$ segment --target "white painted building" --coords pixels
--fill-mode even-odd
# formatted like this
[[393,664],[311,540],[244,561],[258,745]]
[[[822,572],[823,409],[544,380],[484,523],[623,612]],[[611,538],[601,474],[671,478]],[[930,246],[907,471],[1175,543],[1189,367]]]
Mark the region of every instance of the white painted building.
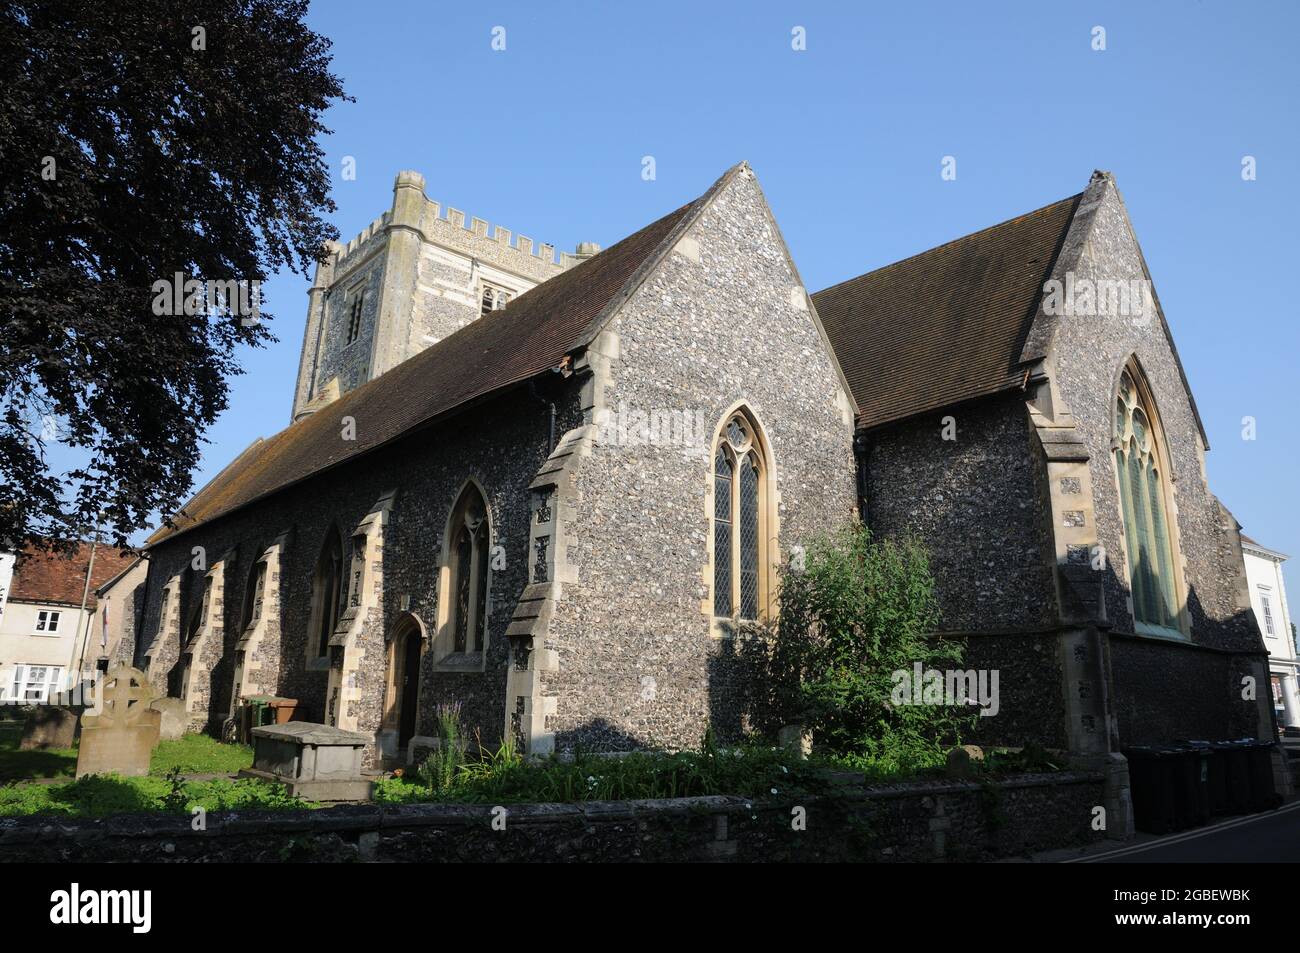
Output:
[[1300,726],[1300,665],[1286,595],[1282,567],[1287,556],[1264,546],[1242,533],[1241,540],[1251,601],[1269,656],[1271,689],[1279,726]]
[[37,554],[12,563],[12,579],[8,585],[0,621],[0,700],[42,704],[54,693],[72,688],[76,673],[84,667],[94,668],[94,655],[83,658],[82,646],[90,638],[97,607],[95,589],[126,569],[135,557],[124,557],[111,547],[97,546],[92,556],[91,544],[85,543],[71,558]]

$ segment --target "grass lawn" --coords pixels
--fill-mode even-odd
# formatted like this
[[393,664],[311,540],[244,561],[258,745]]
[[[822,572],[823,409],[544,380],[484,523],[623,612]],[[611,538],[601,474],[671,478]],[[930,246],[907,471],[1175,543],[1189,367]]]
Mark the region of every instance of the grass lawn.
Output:
[[206,735],[198,734],[188,734],[179,739],[161,741],[151,757],[150,775],[161,777],[178,768],[181,774],[232,774],[251,766],[253,758],[252,747],[234,744],[224,744]]
[[[176,769],[182,774],[232,774],[252,764],[252,750],[248,746],[223,744],[205,735],[187,735],[178,740],[162,741],[154,751],[148,777],[129,778],[110,776],[75,779],[77,748],[41,751],[19,751],[22,721],[0,721],[0,816],[43,814],[94,817],[123,812],[154,811],[184,812],[200,806],[210,811],[249,808],[289,809],[310,806],[287,796],[281,786],[250,779],[231,780],[223,778],[201,781],[172,781],[165,776]],[[23,783],[35,779],[64,779],[68,781],[42,784]]]
[[[188,734],[179,739],[161,741],[153,753],[150,768],[150,776],[161,778],[175,769],[184,774],[233,774],[252,765],[252,748],[243,745],[223,744],[206,735]],[[0,785],[33,780],[75,777],[77,748],[19,751],[23,722],[18,720],[0,721]]]
[[151,776],[128,778],[109,775],[88,777],[65,783],[0,786],[0,817],[45,814],[81,817],[97,817],[126,812],[164,812],[187,813],[197,806],[209,811],[243,809],[301,809],[312,805],[289,797],[281,785],[251,779],[172,782],[165,778]]

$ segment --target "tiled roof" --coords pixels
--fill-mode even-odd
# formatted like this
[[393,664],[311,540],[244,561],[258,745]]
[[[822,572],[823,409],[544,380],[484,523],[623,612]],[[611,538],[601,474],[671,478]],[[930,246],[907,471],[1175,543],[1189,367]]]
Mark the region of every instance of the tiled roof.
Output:
[[1023,385],[1025,371],[1018,358],[1042,292],[1081,196],[1076,195],[813,294],[814,303],[859,407],[858,426],[871,427]]
[[[501,310],[491,312],[268,439],[256,441],[196,495],[173,520],[176,528],[163,527],[148,540],[150,544],[215,518],[389,442],[453,410],[558,366],[566,355],[588,343],[606,311],[626,293],[666,239],[735,172],[733,168],[705,194],[574,267],[534,287]],[[356,421],[356,440],[341,440],[341,419],[347,415]]]
[[[15,565],[9,599],[37,603],[50,603],[80,606],[86,579],[86,573],[92,543],[82,542],[71,556],[49,553],[36,553],[21,556]],[[136,558],[134,553],[120,553],[114,548],[101,544],[96,548],[87,605],[90,609],[96,605],[95,590],[129,566]]]

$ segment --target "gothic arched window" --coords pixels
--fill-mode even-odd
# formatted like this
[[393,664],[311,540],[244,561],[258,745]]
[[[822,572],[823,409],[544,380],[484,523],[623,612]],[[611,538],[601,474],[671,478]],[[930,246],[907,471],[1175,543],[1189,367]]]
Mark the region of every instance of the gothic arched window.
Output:
[[487,618],[487,596],[489,576],[490,531],[486,504],[481,493],[473,483],[465,487],[454,508],[449,522],[445,550],[448,575],[446,624],[444,629],[451,634],[446,649],[454,653],[480,653],[486,644]]
[[1115,410],[1115,456],[1135,625],[1139,631],[1182,635],[1181,631],[1175,556],[1167,505],[1168,479],[1164,454],[1160,445],[1154,409],[1150,396],[1131,368],[1122,372]]
[[328,654],[329,643],[340,616],[344,594],[344,578],[345,570],[342,540],[336,527],[331,527],[321,549],[313,579],[312,607],[309,644],[316,657],[322,657]]
[[713,458],[713,613],[715,617],[749,621],[762,619],[767,612],[769,562],[767,551],[767,467],[760,438],[752,421],[745,414],[737,412],[730,417],[719,436]]
[[246,587],[240,629],[241,634],[251,628],[261,619],[265,594],[265,588],[267,565],[265,559],[258,559],[251,568]]
[[183,646],[188,647],[201,631],[207,620],[211,595],[212,581],[211,577],[206,577],[202,582],[198,600],[191,610],[190,617],[183,640]]

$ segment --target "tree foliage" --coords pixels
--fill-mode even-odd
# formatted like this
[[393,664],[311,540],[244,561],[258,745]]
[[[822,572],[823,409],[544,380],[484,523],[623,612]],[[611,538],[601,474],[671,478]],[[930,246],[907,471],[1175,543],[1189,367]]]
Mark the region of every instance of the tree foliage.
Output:
[[928,705],[898,705],[891,701],[897,671],[911,672],[918,661],[926,669],[944,668],[961,661],[963,645],[934,636],[940,617],[926,551],[916,540],[874,540],[865,526],[855,523],[811,542],[801,571],[787,569],[782,580],[779,615],[771,662],[782,720],[811,727],[817,748],[839,755],[859,756],[880,764],[915,763],[939,754],[956,739],[961,725],[969,721],[969,713],[959,708]]
[[[240,372],[236,349],[272,341],[264,310],[256,322],[232,313],[156,314],[153,285],[177,274],[203,280],[259,282],[283,266],[304,273],[336,231],[323,217],[334,210],[322,147],[322,114],[332,101],[348,98],[330,67],[329,41],[304,25],[307,0],[17,0],[0,6],[0,545],[14,549],[74,538],[99,521],[118,546],[159,512],[172,515],[187,496],[204,433],[227,404],[229,376]],[[49,457],[75,458],[76,465],[62,473]]]

